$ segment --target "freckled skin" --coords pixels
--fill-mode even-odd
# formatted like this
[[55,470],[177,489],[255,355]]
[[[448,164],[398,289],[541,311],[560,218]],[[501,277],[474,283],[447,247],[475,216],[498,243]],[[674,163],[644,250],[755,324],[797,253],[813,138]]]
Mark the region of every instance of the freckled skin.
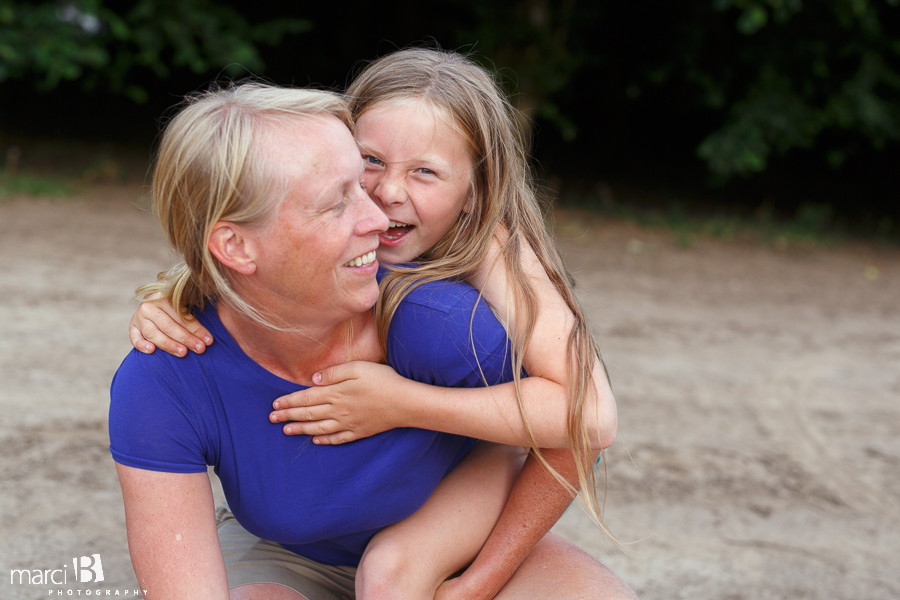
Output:
[[[413,226],[407,233],[395,230],[380,236],[379,260],[397,263],[410,262],[434,245],[454,224],[462,212],[470,210],[472,198],[471,191],[473,164],[466,141],[450,125],[434,117],[428,108],[414,104],[376,106],[363,114],[357,121],[357,139],[366,162],[365,183],[370,196],[391,220]],[[400,236],[392,241],[389,236]]]

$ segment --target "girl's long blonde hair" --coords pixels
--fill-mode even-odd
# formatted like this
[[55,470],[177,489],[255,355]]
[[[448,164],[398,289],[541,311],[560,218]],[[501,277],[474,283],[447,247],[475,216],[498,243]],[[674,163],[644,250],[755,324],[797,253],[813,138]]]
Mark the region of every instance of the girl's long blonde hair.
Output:
[[519,387],[524,351],[531,337],[539,310],[534,290],[521,266],[522,243],[530,244],[554,286],[576,318],[568,343],[568,434],[570,446],[575,455],[582,498],[591,517],[614,540],[604,522],[597,494],[588,424],[587,401],[594,389],[592,372],[600,354],[573,289],[573,285],[544,220],[528,160],[521,116],[488,72],[469,59],[455,52],[413,47],[389,54],[369,64],[355,79],[347,91],[347,100],[355,122],[368,110],[391,103],[421,102],[467,139],[475,166],[473,181],[475,200],[471,212],[461,214],[457,222],[436,244],[417,259],[418,268],[395,267],[381,282],[382,293],[376,309],[380,338],[386,355],[385,339],[390,322],[403,298],[420,284],[452,278],[468,281],[487,259],[489,247],[499,224],[508,229],[508,239],[502,247],[517,322],[515,331],[509,332],[513,343],[512,359],[520,411],[533,451],[542,462],[574,495],[579,492],[547,464],[536,445],[521,399]]

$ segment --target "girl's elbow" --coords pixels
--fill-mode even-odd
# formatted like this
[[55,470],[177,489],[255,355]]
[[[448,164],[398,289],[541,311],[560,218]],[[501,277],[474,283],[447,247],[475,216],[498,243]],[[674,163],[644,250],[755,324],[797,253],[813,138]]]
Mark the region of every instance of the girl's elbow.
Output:
[[615,440],[617,432],[617,421],[614,417],[605,427],[601,428],[599,435],[599,444],[596,450],[603,450],[611,446]]
[[594,426],[589,428],[587,433],[590,440],[590,447],[593,452],[598,455],[603,450],[612,445],[615,440],[617,431],[617,427],[616,418],[611,419],[606,419],[598,420]]
[[601,402],[596,408],[594,423],[595,430],[594,435],[595,442],[593,448],[597,451],[605,449],[612,445],[615,440],[617,433],[617,413],[615,401],[611,394],[601,395]]

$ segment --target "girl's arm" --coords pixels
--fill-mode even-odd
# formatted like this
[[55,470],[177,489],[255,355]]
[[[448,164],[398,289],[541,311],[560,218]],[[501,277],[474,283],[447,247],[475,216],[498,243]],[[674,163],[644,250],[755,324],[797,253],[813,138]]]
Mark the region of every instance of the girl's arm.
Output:
[[[289,435],[312,435],[317,444],[341,444],[398,427],[417,427],[478,438],[499,443],[529,446],[530,442],[519,412],[518,398],[513,382],[486,388],[447,388],[414,382],[396,374],[390,367],[363,362],[351,362],[325,369],[312,378],[318,386],[282,397],[274,401],[270,421],[286,423],[283,431]],[[522,267],[537,292],[540,310],[530,342],[524,353],[524,368],[531,376],[520,382],[521,396],[537,447],[562,449],[569,446],[566,406],[567,400],[567,341],[575,320],[528,244],[522,243]],[[196,321],[186,322],[165,300],[141,304],[131,321],[131,340],[137,349],[150,353],[154,344],[175,355],[184,356],[187,346],[205,349],[196,333],[212,342],[212,337]],[[584,411],[591,446],[597,450],[610,446],[615,438],[617,423],[615,402],[601,363],[596,360],[593,372],[594,393],[589,394]],[[473,280],[508,331],[515,332],[515,316],[507,291],[506,271],[501,252],[506,230],[499,230],[490,255]]]
[[[551,528],[570,505],[573,497],[532,453],[528,458],[514,486],[500,519],[475,560],[460,577],[445,582],[436,595],[434,600],[462,600],[466,598],[493,598],[505,585],[534,546]],[[567,360],[569,335],[575,324],[574,316],[553,285],[530,246],[521,239],[521,265],[535,292],[539,308],[533,332],[523,356],[524,367],[531,376],[545,379],[552,388],[552,401],[557,411],[565,413],[569,366]],[[497,231],[488,259],[470,282],[483,293],[510,335],[518,335],[516,314],[508,293],[507,276],[500,246],[509,240],[504,228]],[[591,426],[594,414],[598,415],[600,446],[605,447],[612,443],[616,429],[615,403],[602,365],[595,359],[592,375],[593,389],[583,416]],[[578,468],[573,453],[568,447],[556,450],[543,450],[542,455],[547,464],[576,490],[579,486]],[[527,400],[526,390],[522,388],[523,403]],[[528,415],[533,428],[536,421]]]
[[225,568],[219,545],[214,514],[214,503],[207,473],[184,474],[150,471],[116,464],[124,501],[129,549],[136,576],[147,600],[177,600],[182,598],[228,600],[229,593]]
[[[523,365],[531,378],[545,381],[547,398],[559,412],[565,413],[568,402],[569,368],[569,338],[576,323],[573,313],[553,284],[529,243],[520,236],[519,243],[519,258],[522,272],[534,290],[538,310],[531,336],[524,350]],[[512,298],[511,286],[508,280],[503,248],[509,241],[508,231],[502,225],[497,228],[487,257],[469,282],[481,292],[513,340],[521,334],[520,329],[523,325]],[[617,414],[615,402],[604,367],[595,355],[591,375],[592,388],[588,390],[582,417],[588,425],[592,445],[597,451],[613,443],[617,428]],[[523,388],[522,397],[530,423],[534,423],[526,408],[537,399],[526,396]],[[537,447],[557,447],[538,444]]]
[[[283,431],[290,435],[313,435],[318,444],[339,444],[370,436],[396,427],[414,427],[452,433],[505,444],[528,446],[530,442],[521,419],[514,384],[510,383],[484,388],[447,388],[419,383],[402,377],[388,366],[359,361],[334,366],[315,375],[313,379],[319,386],[281,397],[275,401],[271,421],[287,423]],[[566,391],[561,384],[542,377],[529,377],[521,381],[522,396],[537,446],[547,448],[565,448],[569,446],[565,411]],[[172,354],[184,356],[186,347],[170,337],[170,333],[187,344],[200,343],[199,338],[191,338],[187,327],[195,327],[196,335],[210,336],[196,320],[186,323],[165,300],[141,303],[131,322],[131,340],[137,349],[152,353],[153,344]],[[590,419],[591,444],[597,449],[608,447],[615,437],[615,406],[602,367],[594,371],[594,380],[599,389],[599,419]],[[532,349],[534,341],[524,355],[528,373],[551,370],[541,365],[545,351]],[[597,414],[587,408],[586,415]]]
[[[319,387],[313,387],[278,398],[273,405],[270,421],[286,423],[283,431],[289,435],[312,435],[317,444],[340,444],[367,437],[396,427],[413,427],[451,433],[504,444],[531,446],[520,415],[514,384],[509,383],[483,388],[448,388],[420,383],[401,377],[389,366],[357,361],[334,366],[314,375],[313,380]],[[522,395],[537,447],[568,448],[565,403],[565,388],[542,378],[531,377],[521,380]],[[615,424],[607,419],[602,428],[594,427],[591,442],[598,450],[608,446],[614,438]]]
[[[389,367],[358,362],[340,365],[327,369],[312,378],[319,386],[281,397],[273,405],[272,422],[286,422],[284,433],[313,435],[315,443],[338,444],[373,435],[394,427],[416,427],[464,435],[505,444],[531,445],[521,418],[515,386],[511,383],[482,388],[445,388],[414,382],[399,376]],[[520,382],[521,397],[537,448],[569,448],[567,417],[568,339],[575,322],[572,313],[553,285],[530,246],[522,241],[521,259],[523,271],[535,290],[539,309],[531,339],[524,353],[524,367],[530,376]],[[515,335],[517,316],[507,292],[507,281],[501,246],[506,241],[505,230],[499,230],[488,258],[472,281],[511,335]],[[595,360],[592,375],[593,389],[589,391],[584,409],[590,443],[596,451],[607,447],[614,441],[617,425],[615,401],[600,360]]]

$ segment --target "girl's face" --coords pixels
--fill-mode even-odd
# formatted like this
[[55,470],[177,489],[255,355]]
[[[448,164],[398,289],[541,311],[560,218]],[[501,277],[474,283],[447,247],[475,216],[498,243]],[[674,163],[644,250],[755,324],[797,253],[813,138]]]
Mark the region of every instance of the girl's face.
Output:
[[365,163],[364,181],[369,194],[390,219],[391,227],[379,237],[380,245],[376,255],[380,261],[392,263],[410,262],[433,246],[452,227],[462,212],[470,212],[473,200],[472,188],[473,166],[466,140],[444,121],[434,117],[431,110],[419,103],[377,105],[365,113],[357,120],[357,138]]

